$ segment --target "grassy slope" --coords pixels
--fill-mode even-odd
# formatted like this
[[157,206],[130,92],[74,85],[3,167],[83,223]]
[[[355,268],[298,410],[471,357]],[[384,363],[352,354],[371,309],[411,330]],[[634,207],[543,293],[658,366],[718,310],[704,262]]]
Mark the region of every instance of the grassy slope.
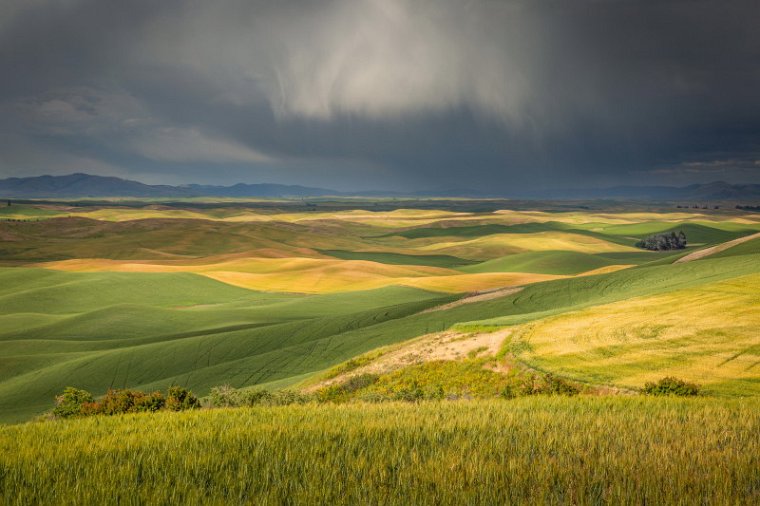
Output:
[[[264,302],[260,311],[253,310],[248,321],[252,328],[235,329],[222,326],[218,320],[212,320],[203,332],[156,335],[149,330],[155,322],[148,310],[144,328],[135,327],[131,336],[135,341],[116,340],[113,348],[103,348],[110,336],[98,335],[89,349],[78,336],[65,340],[59,358],[32,356],[29,360],[36,364],[42,362],[48,366],[5,379],[0,385],[0,404],[5,420],[19,420],[47,407],[53,394],[65,385],[74,384],[100,393],[110,385],[157,388],[173,383],[188,385],[202,393],[221,382],[239,386],[298,378],[374,348],[445,328],[461,322],[472,322],[500,325],[522,323],[564,312],[639,296],[651,295],[754,273],[760,269],[760,258],[755,254],[713,260],[709,259],[681,264],[636,268],[604,275],[553,281],[529,286],[521,292],[504,298],[461,306],[449,310],[418,314],[420,310],[447,299],[431,300],[428,292],[409,292],[425,300],[402,303],[392,288],[386,306],[345,314],[346,300],[356,305],[362,297],[354,293],[336,297],[334,306],[340,314],[314,316],[312,303],[320,297],[312,297],[303,307],[312,317],[299,319],[296,301],[279,302],[292,305],[294,313],[291,321],[282,322],[276,315],[283,315],[279,306],[267,307]],[[221,309],[230,310],[239,317],[234,323],[241,324],[239,300],[230,307],[175,309],[175,316],[182,318],[185,311],[213,314],[215,318],[230,318]],[[47,340],[34,349],[41,354],[55,348]],[[366,292],[366,305],[378,303],[377,292]],[[25,350],[15,357],[22,362],[35,353]],[[273,315],[278,321],[265,326],[267,313]],[[96,324],[91,329],[103,332],[103,327]],[[5,334],[6,346],[14,336]],[[19,346],[30,346],[24,338]],[[204,327],[195,322],[189,328]]]
[[757,504],[760,498],[757,470],[760,466],[760,405],[758,400],[726,401],[711,399],[579,398],[538,397],[504,401],[392,404],[315,405],[105,417],[0,428],[0,502],[19,504],[94,504],[132,502],[151,504],[293,503],[301,504]]
[[0,273],[2,306],[0,339],[3,347],[0,371],[0,417],[5,421],[22,419],[49,407],[51,396],[65,385],[74,384],[100,393],[110,386],[151,388],[179,382],[201,391],[225,382],[240,386],[290,377],[325,368],[371,347],[395,342],[395,335],[379,335],[374,340],[363,335],[341,337],[344,333],[410,314],[451,299],[412,288],[387,288],[369,292],[309,297],[257,293],[215,282],[192,274],[65,273],[28,269],[1,269]]
[[460,268],[464,272],[528,272],[552,274],[572,275],[615,264],[615,262],[599,255],[568,251],[541,251],[515,254],[480,263],[476,265]]
[[[367,292],[305,297],[251,292],[186,273],[145,274],[133,273],[71,273],[24,269],[0,270],[0,338],[4,347],[0,363],[0,418],[20,419],[48,406],[55,391],[72,382],[101,393],[107,386],[162,387],[173,381],[203,391],[224,381],[237,386],[267,383],[283,385],[370,349],[464,322],[513,324],[638,296],[646,296],[757,272],[758,256],[730,257],[721,258],[670,266],[670,254],[624,251],[596,254],[566,251],[513,255],[463,269],[488,270],[579,270],[605,263],[642,263],[653,257],[660,259],[627,272],[542,283],[513,296],[432,313],[416,314],[442,296],[420,290],[390,287]],[[338,223],[325,217],[306,226],[295,223],[228,223],[181,219],[107,223],[83,219],[1,224],[0,258],[15,260],[99,256],[106,258],[175,258],[182,262],[257,248],[256,254],[320,255],[318,248],[349,252],[374,246],[393,248],[387,263],[402,260],[395,255],[420,257],[425,248],[437,243],[393,237],[366,239],[378,228],[355,222]],[[573,247],[592,250],[601,244],[626,246],[639,235],[674,227],[673,221],[618,225],[582,221],[576,224],[554,222],[514,225],[507,234],[503,228],[459,227],[478,240],[508,238],[527,240],[526,246],[545,236],[569,237]],[[685,224],[698,239],[718,241],[730,234],[745,235],[750,225],[709,222]],[[454,219],[453,214],[351,212],[352,219],[387,223],[387,213],[401,220]],[[423,287],[441,290],[439,280],[429,278]],[[481,244],[462,245],[479,254]],[[433,262],[442,261],[443,255],[426,255]]]

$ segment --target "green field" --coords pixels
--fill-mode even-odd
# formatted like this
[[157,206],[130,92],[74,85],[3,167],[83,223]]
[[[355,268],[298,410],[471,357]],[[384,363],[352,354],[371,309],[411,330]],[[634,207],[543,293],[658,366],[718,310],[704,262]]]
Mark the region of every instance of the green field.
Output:
[[289,406],[273,408],[225,409],[187,413],[105,417],[0,428],[0,502],[7,504],[101,504],[106,503],[207,504],[233,503],[282,504],[756,504],[760,499],[760,405],[756,399],[748,401],[702,399],[590,398],[539,397],[509,401],[491,401]]

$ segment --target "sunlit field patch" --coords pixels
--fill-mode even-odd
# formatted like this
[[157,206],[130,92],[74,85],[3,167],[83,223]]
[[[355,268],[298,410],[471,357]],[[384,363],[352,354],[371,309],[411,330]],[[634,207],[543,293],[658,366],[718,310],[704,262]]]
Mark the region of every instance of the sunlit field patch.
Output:
[[529,365],[593,383],[606,383],[635,388],[641,387],[645,382],[666,376],[678,376],[701,384],[713,392],[746,395],[760,395],[760,275],[755,274],[656,296],[634,298],[542,320],[517,329],[510,344],[520,359]]

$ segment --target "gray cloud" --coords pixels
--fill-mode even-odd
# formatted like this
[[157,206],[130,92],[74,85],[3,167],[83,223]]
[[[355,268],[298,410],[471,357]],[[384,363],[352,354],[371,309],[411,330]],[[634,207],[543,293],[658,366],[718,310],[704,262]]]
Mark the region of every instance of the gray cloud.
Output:
[[704,180],[717,174],[726,179],[759,180],[760,172],[754,165],[721,166],[720,171],[695,170],[687,164],[756,159],[760,146],[760,36],[754,25],[760,14],[758,2],[607,0],[558,1],[344,0],[274,2],[233,0],[209,3],[173,0],[163,2],[127,1],[115,5],[91,0],[37,1],[5,3],[0,28],[0,116],[0,175],[67,172],[79,162],[84,170],[169,182],[192,181],[224,182],[266,180],[340,187],[419,188],[470,187],[507,190],[540,186],[588,186],[634,182],[649,177],[660,183]]

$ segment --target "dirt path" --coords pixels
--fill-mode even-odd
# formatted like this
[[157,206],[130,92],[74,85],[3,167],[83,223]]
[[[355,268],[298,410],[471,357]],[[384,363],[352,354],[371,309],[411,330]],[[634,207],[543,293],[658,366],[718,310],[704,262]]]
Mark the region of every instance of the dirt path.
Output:
[[420,314],[451,309],[462,305],[489,300],[506,296],[516,293],[522,290],[525,287],[519,286],[515,287],[510,287],[476,293],[462,298],[453,302],[430,308],[420,312]]
[[760,238],[760,232],[736,239],[711,247],[696,251],[678,259],[675,263],[680,263],[698,260],[723,251],[732,247],[754,239]]

